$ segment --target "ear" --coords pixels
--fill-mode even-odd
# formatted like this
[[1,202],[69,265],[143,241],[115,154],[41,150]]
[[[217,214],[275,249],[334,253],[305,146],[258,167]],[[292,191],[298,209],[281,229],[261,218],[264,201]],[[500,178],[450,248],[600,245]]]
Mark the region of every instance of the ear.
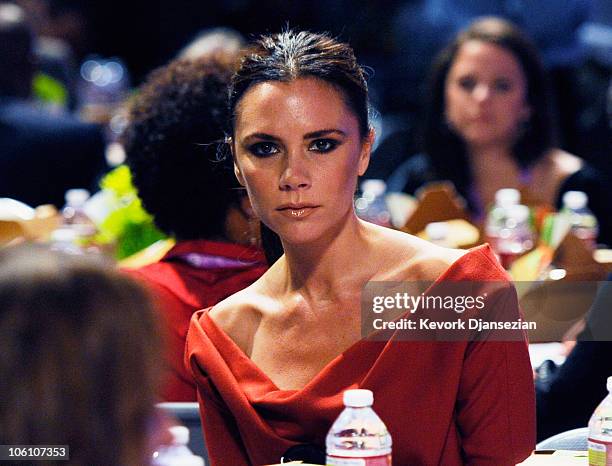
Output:
[[234,172],[236,177],[238,181],[241,186],[245,186],[245,182],[239,167],[236,162],[236,158],[235,145],[234,141],[232,137],[227,137],[226,140],[230,150],[233,162]]
[[362,144],[361,152],[359,158],[358,166],[358,170],[359,176],[362,176],[366,171],[368,167],[370,159],[372,147],[373,147],[375,139],[375,132],[374,128],[370,128],[368,134]]
[[240,169],[234,158],[234,172],[237,179],[240,185],[244,187],[245,185],[246,187],[245,183],[244,178]]

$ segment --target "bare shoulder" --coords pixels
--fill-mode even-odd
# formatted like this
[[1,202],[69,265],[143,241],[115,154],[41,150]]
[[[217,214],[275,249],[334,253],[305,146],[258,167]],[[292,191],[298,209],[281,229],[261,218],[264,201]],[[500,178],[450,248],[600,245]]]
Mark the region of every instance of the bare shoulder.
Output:
[[413,273],[418,276],[419,280],[435,281],[437,279],[459,259],[467,253],[467,250],[454,249],[442,247],[423,241],[429,245],[424,247],[422,251],[412,262]]
[[419,280],[434,281],[468,251],[441,247],[404,232],[384,229],[388,231],[381,232],[382,237],[380,249],[383,253],[382,255],[390,266],[391,276],[381,278],[397,280]]
[[278,306],[278,302],[266,294],[262,288],[261,279],[246,288],[230,296],[218,303],[210,310],[209,315],[216,325],[228,335],[247,356],[251,353],[253,338],[263,315],[274,310]]

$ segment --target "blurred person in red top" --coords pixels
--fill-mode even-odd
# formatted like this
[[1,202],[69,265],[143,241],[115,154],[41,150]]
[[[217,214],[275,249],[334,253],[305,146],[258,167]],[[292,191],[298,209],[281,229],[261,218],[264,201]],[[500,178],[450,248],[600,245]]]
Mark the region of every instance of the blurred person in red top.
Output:
[[155,71],[141,88],[131,107],[130,122],[123,140],[134,184],[146,210],[153,215],[155,223],[162,231],[176,239],[176,244],[160,261],[128,272],[148,282],[158,297],[166,329],[166,380],[161,395],[164,401],[196,401],[195,385],[183,366],[183,352],[189,321],[196,310],[210,306],[249,285],[267,269],[265,257],[258,247],[259,226],[252,213],[248,199],[236,182],[231,166],[220,160],[218,151],[224,140],[224,129],[228,116],[226,100],[229,80],[234,68],[234,56],[219,54],[193,59],[179,59]]

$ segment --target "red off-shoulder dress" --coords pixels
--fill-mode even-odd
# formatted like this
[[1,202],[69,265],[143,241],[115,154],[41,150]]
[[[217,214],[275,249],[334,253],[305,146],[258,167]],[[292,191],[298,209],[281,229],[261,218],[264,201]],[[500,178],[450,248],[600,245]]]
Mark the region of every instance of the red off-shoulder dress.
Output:
[[[324,448],[326,433],[342,409],[342,392],[353,387],[373,390],[375,398],[374,409],[386,424],[393,440],[393,463],[398,466],[457,465],[513,466],[527,457],[535,446],[535,409],[533,381],[526,341],[460,341],[456,342],[400,341],[392,338],[388,341],[361,340],[334,359],[301,390],[280,390],[212,320],[205,309],[194,315],[187,339],[185,362],[196,380],[206,443],[212,465],[235,466],[278,463],[284,451],[299,443],[315,444]],[[445,271],[436,282],[448,280],[507,281],[507,276],[488,247],[484,246],[469,251]],[[518,320],[519,310],[514,291],[511,311]]]

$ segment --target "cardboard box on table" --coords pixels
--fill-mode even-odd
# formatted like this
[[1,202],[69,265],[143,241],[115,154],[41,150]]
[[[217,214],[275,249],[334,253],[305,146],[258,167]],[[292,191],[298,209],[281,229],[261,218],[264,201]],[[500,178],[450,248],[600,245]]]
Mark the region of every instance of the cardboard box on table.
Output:
[[418,194],[418,205],[401,229],[406,232],[427,239],[424,230],[429,223],[438,222],[446,222],[449,230],[449,247],[469,248],[480,243],[480,231],[468,222],[469,216],[464,202],[456,192],[451,183],[430,183],[420,190]]

